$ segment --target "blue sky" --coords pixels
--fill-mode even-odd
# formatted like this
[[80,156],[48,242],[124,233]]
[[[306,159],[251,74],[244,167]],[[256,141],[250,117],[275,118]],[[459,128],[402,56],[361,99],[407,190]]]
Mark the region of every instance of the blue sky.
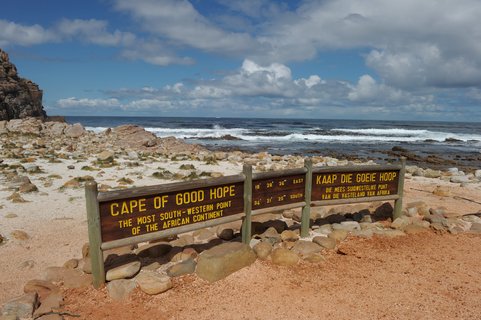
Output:
[[280,1],[258,0],[93,0],[75,1],[53,0],[3,0],[0,15],[0,47],[9,53],[11,61],[16,64],[21,76],[31,79],[43,89],[45,110],[51,115],[193,116],[319,118],[468,121],[481,121],[481,29],[479,25],[481,2],[477,0],[444,1],[440,0],[364,0]]

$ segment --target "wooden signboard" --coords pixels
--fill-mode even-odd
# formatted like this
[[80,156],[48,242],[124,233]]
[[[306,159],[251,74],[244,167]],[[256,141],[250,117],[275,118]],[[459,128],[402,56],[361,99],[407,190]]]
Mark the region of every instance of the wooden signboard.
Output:
[[339,200],[365,198],[370,198],[397,195],[400,175],[400,170],[387,170],[371,169],[373,170],[355,171],[318,172],[313,173],[312,190],[312,201],[320,201]]
[[166,230],[192,224],[209,221],[244,212],[243,186],[242,182],[227,184],[199,188],[193,188],[185,190],[173,191],[123,199],[99,202],[102,242],[107,242],[139,235]]
[[313,168],[310,159],[306,159],[304,168],[253,174],[251,165],[244,165],[243,173],[233,176],[189,182],[182,182],[99,193],[95,181],[86,182],[86,196],[89,236],[94,286],[99,288],[105,281],[103,250],[141,242],[154,240],[171,235],[178,234],[234,221],[242,220],[242,242],[249,243],[251,239],[251,216],[268,212],[293,208],[302,207],[301,228],[301,237],[309,236],[310,205],[324,205],[383,200],[395,200],[394,217],[400,216],[402,207],[402,198],[405,158],[398,166],[371,166],[323,167]]
[[296,175],[259,179],[253,180],[252,199],[252,209],[255,210],[286,205],[296,203],[303,202],[305,197],[305,174],[298,174]]

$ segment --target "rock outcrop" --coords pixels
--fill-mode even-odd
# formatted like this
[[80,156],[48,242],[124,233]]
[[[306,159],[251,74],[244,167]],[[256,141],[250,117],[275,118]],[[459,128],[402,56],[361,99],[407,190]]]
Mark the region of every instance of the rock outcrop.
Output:
[[45,118],[46,114],[42,105],[42,92],[36,84],[29,80],[19,77],[15,65],[10,62],[7,53],[0,49],[0,120],[4,120],[17,119],[29,117],[36,117]]

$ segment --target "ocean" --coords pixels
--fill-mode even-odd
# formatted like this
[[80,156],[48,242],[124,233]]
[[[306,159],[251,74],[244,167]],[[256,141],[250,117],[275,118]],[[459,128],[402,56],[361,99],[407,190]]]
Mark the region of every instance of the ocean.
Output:
[[411,162],[437,157],[448,162],[443,166],[455,166],[458,162],[460,166],[481,167],[481,123],[398,121],[295,119],[203,118],[143,117],[91,117],[69,116],[65,119],[70,123],[80,123],[90,130],[100,132],[108,128],[126,124],[140,125],[160,137],[172,136],[189,142],[203,145],[212,150],[238,150],[252,152],[267,152],[277,155],[295,154],[309,156],[318,155],[390,161],[400,155],[412,154]]

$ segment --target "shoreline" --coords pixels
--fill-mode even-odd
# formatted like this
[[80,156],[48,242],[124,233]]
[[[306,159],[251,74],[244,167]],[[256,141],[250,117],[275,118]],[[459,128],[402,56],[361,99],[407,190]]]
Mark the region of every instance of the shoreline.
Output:
[[[239,174],[243,163],[253,164],[255,172],[303,167],[303,156],[278,156],[260,152],[252,154],[235,151],[210,151],[202,147],[189,145],[180,140],[158,138],[138,127],[127,126],[99,134],[85,131],[81,126],[56,123],[45,124],[36,120],[15,121],[15,126],[7,124],[3,132],[0,124],[0,139],[2,143],[0,169],[0,180],[5,187],[0,190],[0,233],[5,239],[0,245],[0,264],[5,267],[0,277],[1,288],[0,305],[21,293],[25,281],[43,277],[46,267],[61,266],[68,260],[75,259],[82,263],[81,249],[87,241],[87,228],[83,184],[90,179],[95,178],[102,190],[111,190],[179,181]],[[458,170],[442,171],[409,166],[406,181],[404,206],[407,211],[410,203],[423,202],[427,208],[438,209],[451,216],[477,215],[481,214],[481,205],[477,202],[481,197],[481,171],[462,173]],[[369,163],[356,159],[336,159],[332,157],[317,156],[312,158],[316,166],[328,166]],[[348,205],[343,210],[351,210],[353,214],[365,208],[374,211],[376,204]],[[314,210],[319,213],[319,219],[329,216],[330,210]]]

